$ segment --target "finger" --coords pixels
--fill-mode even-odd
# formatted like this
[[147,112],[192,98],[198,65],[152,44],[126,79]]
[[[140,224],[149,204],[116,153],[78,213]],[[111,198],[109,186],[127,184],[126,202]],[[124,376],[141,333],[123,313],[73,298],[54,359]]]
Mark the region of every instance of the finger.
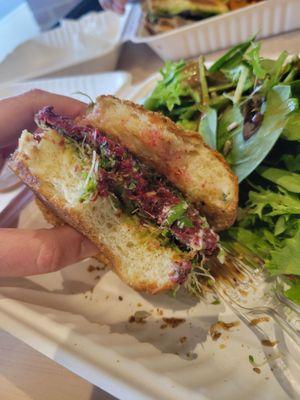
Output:
[[9,158],[10,156],[14,151],[17,147],[18,145],[18,141],[14,141],[13,143],[8,146],[4,147],[0,149],[0,155],[5,159]]
[[118,2],[113,2],[113,11],[119,14],[123,14],[125,11],[125,6],[122,4]]
[[107,10],[112,10],[117,13],[119,14],[123,14],[125,10],[125,9],[124,5],[128,2],[125,0],[104,0],[100,1],[100,3],[103,8]]
[[125,5],[129,2],[126,0],[116,0],[112,3],[114,3],[114,8],[115,6],[114,11],[115,11],[122,14],[125,12]]
[[5,155],[5,153],[0,151],[0,174],[3,166],[4,166],[6,158]]
[[68,226],[56,227],[58,228],[36,230],[4,229],[0,229],[0,276],[4,277],[23,276],[48,273],[94,255],[100,251],[89,240],[73,229]]
[[112,5],[113,7],[112,0],[100,0],[100,4],[104,10],[112,10]]
[[21,95],[1,100],[0,101],[0,147],[11,145],[20,135],[23,129],[33,130],[37,127],[34,122],[34,116],[36,112],[43,107],[48,105],[53,106],[58,113],[67,115],[73,118],[84,112],[86,109],[86,104],[77,100],[68,97],[47,92],[38,89],[34,89]]

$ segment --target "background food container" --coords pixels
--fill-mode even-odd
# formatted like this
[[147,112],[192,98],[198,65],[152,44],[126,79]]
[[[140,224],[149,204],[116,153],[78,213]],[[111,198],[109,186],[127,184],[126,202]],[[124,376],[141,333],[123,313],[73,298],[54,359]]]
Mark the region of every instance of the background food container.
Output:
[[140,5],[136,4],[132,9],[126,27],[126,37],[135,43],[147,43],[163,60],[177,60],[181,58],[187,58],[199,55],[201,53],[207,53],[231,46],[245,40],[253,35],[258,34],[258,37],[266,37],[300,28],[300,0],[266,0],[266,1],[218,16],[209,18],[199,22],[173,30],[169,32],[153,36],[149,34],[143,26],[142,13]]
[[[121,17],[112,12],[90,13],[85,15],[77,20],[63,20],[59,27],[40,34],[21,44],[10,53],[6,57],[0,64],[0,86],[13,82],[28,79],[63,70],[68,68],[67,74],[82,74],[80,66],[84,66],[84,63],[97,59],[97,71],[101,72],[114,70],[116,66],[123,39],[124,26],[127,20],[130,8],[127,8],[126,14]],[[69,70],[73,66],[77,66],[76,70]],[[10,30],[14,28],[10,25]]]

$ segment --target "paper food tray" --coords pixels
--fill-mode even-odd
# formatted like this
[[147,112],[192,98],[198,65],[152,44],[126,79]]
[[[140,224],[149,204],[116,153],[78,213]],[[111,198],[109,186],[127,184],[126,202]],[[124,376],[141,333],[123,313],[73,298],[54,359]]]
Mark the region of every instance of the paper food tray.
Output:
[[[192,399],[220,399],[221,394],[223,400],[239,399],[242,392],[244,399],[286,399],[297,394],[297,370],[293,370],[291,361],[286,355],[268,363],[261,368],[261,374],[256,374],[248,360],[250,354],[258,362],[269,358],[272,349],[261,346],[259,336],[240,320],[237,327],[223,333],[219,341],[213,341],[209,334],[209,327],[219,320],[229,322],[238,321],[237,317],[222,304],[213,305],[210,298],[205,304],[180,293],[174,298],[167,294],[152,296],[137,293],[121,282],[113,272],[90,260],[86,260],[51,274],[21,279],[2,279],[0,283],[0,326],[36,349],[89,381],[121,399]],[[34,202],[22,212],[19,227],[32,229],[48,227]],[[292,344],[269,322],[263,325],[270,337],[280,341],[275,353],[285,351]],[[130,323],[128,318],[140,310],[148,311],[151,315],[144,324]],[[185,318],[184,322],[175,328],[164,326],[163,317]],[[91,272],[90,264],[97,268]]]
[[132,9],[126,25],[126,37],[136,43],[147,43],[163,60],[178,60],[182,58],[189,58],[226,48],[244,41],[254,35],[258,35],[259,38],[267,37],[300,28],[300,0],[266,0],[266,1],[218,16],[208,18],[196,23],[172,30],[169,32],[157,35],[150,35],[143,26],[142,19],[142,12],[139,4],[134,5]]
[[85,94],[93,99],[94,99],[100,94],[114,94],[130,85],[131,79],[130,74],[122,71],[114,71],[105,73],[57,78],[40,79],[18,83],[14,83],[3,86],[0,86],[0,99],[3,98],[18,95],[32,89],[40,89],[63,95],[81,100],[85,102],[89,102],[89,99],[83,95]]
[[[213,298],[209,297],[206,302],[200,302],[180,292],[175,298],[167,294],[152,296],[135,292],[121,281],[114,272],[104,268],[93,260],[86,260],[51,274],[17,279],[1,279],[0,284],[0,327],[67,368],[120,399],[131,400],[170,400],[195,399],[226,400],[245,399],[280,400],[299,397],[299,367],[289,355],[299,354],[293,343],[271,322],[264,323],[263,330],[271,340],[279,340],[276,348],[262,347],[259,327],[251,327],[242,321],[225,304],[213,304]],[[34,202],[21,213],[19,227],[33,229],[48,227]],[[157,74],[136,88],[120,90],[117,94],[140,102],[151,91],[158,78]],[[218,321],[230,322],[238,321],[239,325],[226,332],[216,341],[212,340],[208,329]],[[144,324],[132,323],[128,319],[138,311],[146,311],[151,314]],[[175,328],[165,325],[164,317],[181,318],[185,321]],[[255,373],[249,361],[249,355],[253,356],[257,363],[263,363],[260,374]]]

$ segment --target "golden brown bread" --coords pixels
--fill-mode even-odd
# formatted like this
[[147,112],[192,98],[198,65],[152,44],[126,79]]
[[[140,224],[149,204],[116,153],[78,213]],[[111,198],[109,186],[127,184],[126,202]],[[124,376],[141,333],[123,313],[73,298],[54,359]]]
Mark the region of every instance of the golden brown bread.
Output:
[[237,178],[232,172],[222,156],[208,147],[198,133],[185,130],[174,123],[159,113],[154,113],[129,101],[123,101],[111,96],[100,96],[93,107],[81,122],[90,124],[98,128],[108,136],[118,141],[137,156],[152,166],[182,191],[182,193],[198,207],[208,219],[211,225],[217,230],[222,230],[232,225],[236,217],[238,198],[238,183]]
[[211,15],[224,13],[230,10],[223,0],[149,0],[143,2],[144,20],[143,26],[152,34],[161,34],[180,27],[193,23],[198,19]]
[[136,290],[146,291],[150,293],[155,293],[173,288],[176,284],[170,278],[177,261],[182,259],[186,256],[179,251],[163,246],[157,238],[157,231],[148,229],[140,224],[137,218],[129,217],[120,211],[115,209],[108,198],[98,197],[95,201],[81,202],[80,198],[82,190],[83,178],[75,149],[65,141],[55,130],[45,132],[40,142],[34,140],[33,135],[25,131],[19,141],[19,145],[10,162],[10,167],[33,191],[45,207],[43,209],[47,220],[55,225],[60,224],[62,221],[72,226],[93,241],[98,247],[101,254],[100,259],[115,269],[120,278]]
[[[39,199],[40,198],[36,195],[35,201],[43,216],[48,223],[56,227],[59,226],[65,225],[66,223],[63,219],[59,218],[57,214],[55,214],[55,211],[51,211],[49,206],[43,203],[43,201]],[[108,267],[111,267],[110,259],[105,254],[102,249],[102,252],[100,252],[96,255],[93,258]]]
[[228,7],[224,1],[225,0],[147,0],[147,6],[150,12],[156,15],[177,15],[182,13],[186,14],[187,13],[194,16],[202,16],[206,14],[210,15],[213,14],[219,14],[224,13],[228,11]]

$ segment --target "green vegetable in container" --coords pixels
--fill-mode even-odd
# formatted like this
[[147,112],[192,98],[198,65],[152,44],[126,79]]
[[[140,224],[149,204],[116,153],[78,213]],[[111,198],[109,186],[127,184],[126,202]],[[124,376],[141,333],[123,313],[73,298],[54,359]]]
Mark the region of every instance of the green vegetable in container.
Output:
[[[162,78],[145,103],[146,108],[162,112],[182,127],[198,132],[208,145],[221,153],[239,178],[240,186],[240,215],[233,228],[223,234],[223,243],[235,247],[238,252],[252,251],[263,259],[270,275],[285,277],[287,284],[285,295],[300,305],[300,106],[300,61],[298,56],[288,57],[287,52],[283,52],[274,60],[264,58],[259,44],[253,38],[232,48],[208,68],[205,64],[204,56],[194,61],[167,62],[161,73]],[[173,217],[181,210],[177,210]]]

